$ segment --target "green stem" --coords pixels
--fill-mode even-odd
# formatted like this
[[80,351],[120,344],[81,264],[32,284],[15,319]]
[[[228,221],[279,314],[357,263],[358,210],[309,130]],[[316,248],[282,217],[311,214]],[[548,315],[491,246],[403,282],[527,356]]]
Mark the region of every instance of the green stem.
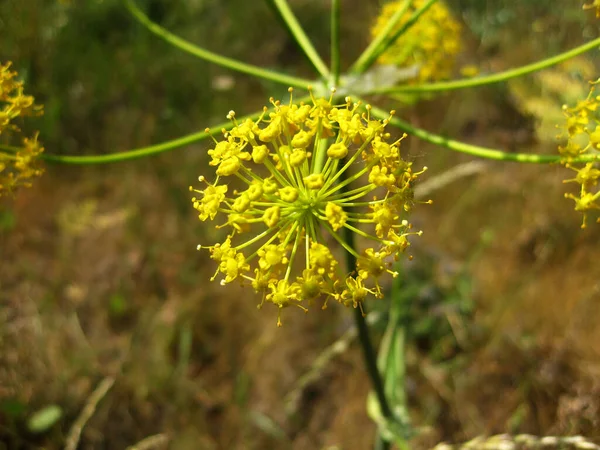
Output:
[[331,9],[331,65],[332,83],[335,88],[339,85],[340,69],[340,0],[332,0]]
[[329,79],[329,70],[308,38],[289,6],[286,0],[269,0],[276,8],[291,34],[297,43],[301,48],[319,74],[325,79]]
[[[389,405],[385,392],[383,381],[377,365],[377,355],[370,338],[367,324],[360,308],[353,308],[354,321],[358,332],[358,337],[362,350],[366,369],[378,401],[381,413],[385,419],[391,420],[393,417],[393,413]],[[354,238],[354,233],[345,226],[343,230],[345,241],[353,250],[356,246]],[[347,270],[350,272],[355,270],[357,259],[351,252],[345,251],[346,256]],[[384,442],[378,434],[376,443]],[[385,445],[377,448],[386,449],[390,447]],[[344,173],[342,180],[347,176]]]
[[0,144],[0,150],[2,150],[7,151],[12,153],[16,153],[23,149],[22,147],[11,146],[9,145]]
[[410,7],[414,0],[406,0],[396,11],[385,25],[381,32],[376,36],[370,44],[363,52],[351,68],[350,72],[359,74],[365,71],[367,66],[368,61],[374,60],[373,56],[380,46],[387,40],[406,12]]
[[[77,156],[66,156],[54,155],[42,153],[39,157],[44,160],[55,163],[78,165],[87,165],[111,163],[137,159],[169,151],[210,137],[210,133],[204,131],[191,134],[172,140],[146,147],[116,153],[101,155]],[[220,130],[229,130],[235,126],[231,120],[214,126],[210,129]],[[237,118],[238,123],[242,123],[247,119],[256,119],[265,112],[261,111],[252,114]],[[297,101],[300,102],[306,101],[311,97],[303,97]]]
[[384,440],[381,435],[378,435],[377,438],[375,446],[375,450],[389,450],[391,447],[391,442]]
[[504,81],[538,71],[555,65],[600,46],[600,38],[599,38],[555,56],[523,66],[498,73],[490,75],[457,80],[416,85],[406,85],[394,87],[383,87],[378,89],[374,89],[370,94],[379,93],[402,93],[435,92],[481,86]]
[[437,0],[429,0],[415,11],[409,19],[395,32],[384,40],[381,45],[377,47],[369,57],[370,58],[364,60],[364,62],[351,69],[351,73],[360,74],[367,70],[385,50],[414,25],[419,19]]
[[153,33],[174,46],[186,52],[208,61],[227,68],[259,78],[276,82],[287,86],[291,86],[305,89],[313,82],[305,79],[283,74],[256,66],[238,61],[207,50],[189,42],[173,34],[164,28],[153,22],[142,12],[132,0],[124,0],[126,6],[136,19]]
[[[87,165],[111,163],[124,161],[141,158],[165,152],[205,139],[211,134],[204,131],[187,135],[176,139],[142,148],[126,151],[102,155],[76,156],[71,156],[53,155],[42,153],[39,158],[50,162],[77,165]],[[234,124],[230,121],[212,127],[217,130],[233,128]],[[239,121],[243,121],[247,118],[253,119],[259,117],[259,113],[254,114],[238,118]]]
[[[431,143],[445,147],[451,150],[487,159],[515,162],[542,164],[567,162],[588,162],[600,160],[600,154],[585,155],[577,158],[567,159],[559,155],[543,155],[527,153],[512,153],[465,143],[428,132],[428,131],[415,127],[397,117],[393,117],[390,121],[391,124],[406,132],[423,140]],[[372,106],[372,113],[376,116],[383,119],[389,118],[389,114],[383,110]]]

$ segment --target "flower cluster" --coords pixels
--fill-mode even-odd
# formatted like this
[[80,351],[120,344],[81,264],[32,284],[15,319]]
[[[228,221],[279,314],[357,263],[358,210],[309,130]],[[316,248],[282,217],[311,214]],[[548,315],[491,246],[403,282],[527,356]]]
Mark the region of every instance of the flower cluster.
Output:
[[[430,7],[408,31],[397,39],[379,58],[379,63],[405,67],[417,66],[418,70],[417,81],[429,81],[449,78],[452,74],[456,57],[462,47],[461,34],[461,26],[453,17],[448,8],[441,0]],[[405,0],[396,0],[385,4],[371,29],[371,35],[374,37],[378,35],[398,9],[404,7]],[[403,26],[417,9],[424,5],[425,0],[414,0],[397,26],[396,30]]]
[[582,229],[586,227],[588,215],[591,211],[600,209],[600,191],[597,186],[600,178],[600,170],[597,162],[590,162],[583,164],[578,164],[571,162],[574,158],[585,155],[597,155],[600,162],[600,121],[598,117],[598,110],[600,103],[600,97],[595,93],[599,81],[594,82],[586,99],[579,101],[574,107],[563,106],[563,110],[566,120],[563,133],[558,138],[564,140],[565,144],[558,147],[560,153],[564,158],[564,165],[576,173],[575,177],[564,181],[566,183],[576,183],[581,186],[577,194],[566,193],[565,197],[571,199],[575,202],[575,210],[583,213]]
[[4,64],[0,64],[0,196],[20,186],[30,186],[29,179],[41,175],[42,171],[36,166],[37,158],[43,150],[37,138],[37,134],[30,138],[24,137],[19,137],[19,146],[8,145],[20,135],[20,130],[14,122],[16,118],[41,114],[42,107],[34,103],[34,97],[23,94],[23,83],[16,80],[17,73],[10,70],[11,62]]
[[593,0],[592,3],[583,5],[583,9],[595,9],[596,11],[596,17],[599,18],[600,18],[600,0]]
[[[212,183],[201,175],[202,189],[189,189],[198,194],[192,200],[201,221],[221,219],[217,228],[228,227],[229,233],[223,242],[198,248],[207,249],[218,267],[212,279],[219,277],[222,285],[238,280],[263,295],[259,308],[266,302],[279,307],[278,326],[282,307],[295,305],[304,310],[316,301],[326,302],[331,298],[347,306],[360,307],[368,295],[382,296],[381,279],[387,275],[396,275],[391,269],[392,262],[409,246],[408,236],[412,234],[410,224],[400,217],[413,207],[413,182],[419,174],[400,155],[400,139],[392,142],[384,127],[389,122],[372,119],[368,104],[360,114],[361,105],[346,97],[344,104],[334,105],[333,95],[328,99],[312,99],[311,104],[293,103],[291,91],[289,105],[271,99],[272,113],[266,107],[260,119],[238,122],[232,110],[227,116],[236,125],[208,151],[217,176]],[[357,259],[356,270],[350,275],[340,266],[328,242],[336,241]],[[354,233],[367,243],[362,253],[349,245],[344,233]],[[369,231],[361,230],[362,225],[370,227]]]

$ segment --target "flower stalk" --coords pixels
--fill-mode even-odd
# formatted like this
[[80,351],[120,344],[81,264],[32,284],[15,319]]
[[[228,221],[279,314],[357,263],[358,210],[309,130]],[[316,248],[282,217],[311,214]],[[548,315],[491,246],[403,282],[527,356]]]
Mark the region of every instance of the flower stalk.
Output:
[[217,65],[242,73],[262,79],[271,81],[288,86],[292,86],[305,89],[312,81],[305,79],[280,73],[242,62],[207,50],[177,36],[149,19],[135,3],[133,0],[123,0],[126,6],[136,20],[146,27],[150,31],[168,43],[186,52]]

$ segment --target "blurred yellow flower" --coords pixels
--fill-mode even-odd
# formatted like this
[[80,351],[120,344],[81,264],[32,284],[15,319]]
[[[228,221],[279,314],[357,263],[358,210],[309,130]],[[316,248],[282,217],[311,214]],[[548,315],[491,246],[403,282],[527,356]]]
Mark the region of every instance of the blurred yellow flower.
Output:
[[[43,147],[39,144],[37,132],[32,138],[22,137],[20,128],[14,123],[16,118],[42,114],[42,107],[34,103],[34,98],[23,94],[23,83],[16,80],[17,73],[10,70],[11,63],[0,64],[0,196],[13,191],[20,186],[30,186],[30,179],[41,175],[42,170],[36,166],[39,154],[43,152]],[[19,145],[11,145],[18,141]]]
[[600,0],[593,0],[592,3],[583,5],[583,9],[596,9],[596,17],[599,18],[600,18]]
[[[417,81],[430,81],[450,78],[454,69],[456,56],[460,51],[462,46],[460,24],[456,21],[443,1],[438,1],[429,8],[410,29],[396,40],[379,58],[379,63],[393,65],[400,67],[409,67],[416,66],[418,72]],[[405,0],[396,0],[385,4],[371,29],[373,39],[379,34],[396,11],[405,5]],[[403,26],[417,9],[424,5],[425,0],[414,0],[396,27],[396,30]]]

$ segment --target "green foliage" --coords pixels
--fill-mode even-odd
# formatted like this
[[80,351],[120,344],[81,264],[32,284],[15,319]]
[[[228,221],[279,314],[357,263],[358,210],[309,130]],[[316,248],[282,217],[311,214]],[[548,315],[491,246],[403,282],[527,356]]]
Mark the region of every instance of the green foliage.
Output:
[[45,432],[56,424],[61,418],[63,414],[63,411],[61,407],[57,405],[49,405],[37,411],[30,416],[27,423],[28,430],[34,433],[41,433]]

